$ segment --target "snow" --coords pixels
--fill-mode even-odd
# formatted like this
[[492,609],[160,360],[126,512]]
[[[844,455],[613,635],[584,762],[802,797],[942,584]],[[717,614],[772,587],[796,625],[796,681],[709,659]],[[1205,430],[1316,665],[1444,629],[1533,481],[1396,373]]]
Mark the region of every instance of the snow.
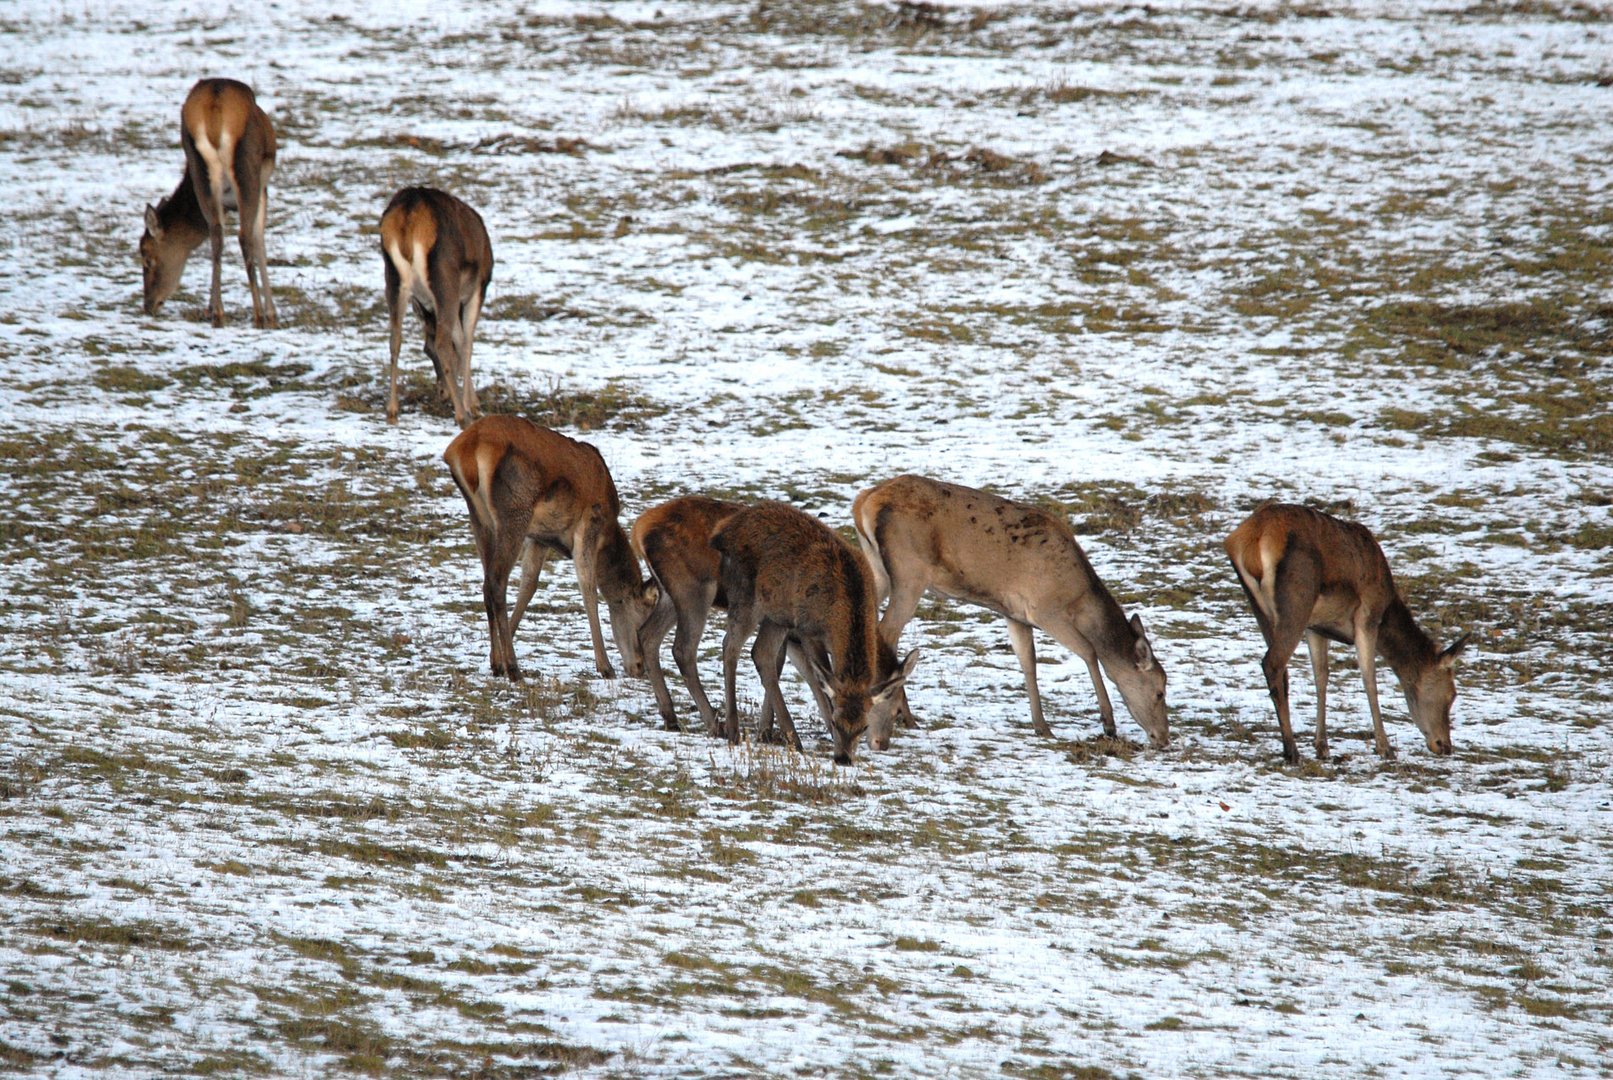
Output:
[[[0,13],[0,166],[11,212],[0,254],[0,627],[0,1062],[25,1073],[507,1074],[553,1065],[592,1075],[1607,1075],[1613,1055],[1613,802],[1605,672],[1613,563],[1590,536],[1613,527],[1606,448],[1406,428],[1392,412],[1545,421],[1541,397],[1581,395],[1570,417],[1606,420],[1607,266],[1609,21],[1594,7],[1397,4],[942,5],[930,30],[919,8],[853,4],[531,3],[216,6],[16,0]],[[1042,636],[1040,682],[1055,740],[1031,734],[1021,675],[997,616],[927,600],[902,646],[925,650],[909,694],[921,728],[837,771],[819,739],[804,758],[662,730],[646,683],[597,679],[571,566],[552,563],[516,644],[531,685],[494,683],[464,507],[439,460],[453,423],[413,402],[390,428],[381,409],[386,344],[374,227],[392,189],[423,180],[454,189],[487,218],[498,266],[475,350],[478,379],[526,400],[613,393],[654,406],[568,432],[598,444],[632,515],[676,493],[788,499],[840,526],[862,486],[910,470],[1029,499],[1111,495],[1141,517],[1079,530],[1097,572],[1148,624],[1170,679],[1171,749],[1104,748],[1085,666]],[[1360,678],[1336,649],[1329,718],[1337,759],[1319,768],[1282,767],[1256,632],[1218,543],[1257,500],[1337,502],[1375,530],[1424,624],[1477,637],[1458,675],[1454,757],[1429,756],[1387,671],[1379,683],[1397,762],[1375,760]],[[181,293],[154,319],[139,313],[138,214],[178,180],[178,103],[204,72],[250,81],[281,133],[267,240],[282,329],[254,331],[234,240],[225,240],[226,330],[200,322],[208,258],[193,255]],[[1543,358],[1504,348],[1423,364],[1374,313],[1409,300],[1462,308],[1536,302],[1560,315]],[[587,140],[579,154],[475,148],[502,134]],[[850,154],[912,141],[953,161],[871,165]],[[976,146],[1043,170],[1042,182],[959,163]],[[1291,671],[1302,748],[1315,699],[1303,658]],[[717,615],[704,643],[705,687],[718,692]],[[405,366],[429,372],[409,321]],[[790,705],[816,731],[808,695],[792,683]],[[1173,515],[1164,499],[1185,494],[1210,508]]]

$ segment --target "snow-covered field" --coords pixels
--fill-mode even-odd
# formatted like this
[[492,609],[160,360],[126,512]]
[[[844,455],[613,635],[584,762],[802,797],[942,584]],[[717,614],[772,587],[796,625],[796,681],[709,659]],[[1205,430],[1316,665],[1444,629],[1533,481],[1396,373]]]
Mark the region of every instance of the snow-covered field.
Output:
[[[0,345],[0,1072],[225,1074],[1114,1076],[1603,1075],[1613,1074],[1613,557],[1613,24],[1606,6],[1561,2],[915,5],[789,2],[244,5],[13,1],[0,8]],[[632,514],[681,492],[789,500],[841,526],[860,487],[911,470],[1062,507],[1126,609],[1143,614],[1168,673],[1173,746],[1154,752],[1123,714],[1120,741],[1102,740],[1085,666],[1043,637],[1042,695],[1057,739],[1036,738],[1001,620],[927,600],[905,643],[925,650],[909,694],[923,727],[837,771],[820,739],[804,755],[662,731],[647,683],[596,679],[571,564],[554,564],[516,644],[529,684],[492,681],[466,510],[438,458],[454,430],[410,321],[403,422],[384,423],[385,322],[375,224],[392,190],[419,181],[449,188],[483,211],[498,262],[475,353],[486,407],[518,411],[599,445]],[[1397,761],[1377,760],[1359,675],[1334,649],[1331,763],[1285,767],[1258,664],[1262,646],[1219,541],[1259,500],[1275,496],[1334,509],[1375,529],[1413,609],[1442,642],[1475,631],[1458,679],[1454,757],[1429,755],[1387,670],[1379,678]],[[205,252],[159,318],[140,314],[139,215],[179,179],[178,104],[204,73],[252,82],[281,134],[267,242],[282,328],[256,331],[233,238],[223,273],[229,328],[204,323]],[[1308,751],[1314,696],[1302,649],[1292,669],[1300,742]],[[719,616],[706,641],[706,687],[718,690]],[[790,686],[804,732],[822,731],[798,682]]]

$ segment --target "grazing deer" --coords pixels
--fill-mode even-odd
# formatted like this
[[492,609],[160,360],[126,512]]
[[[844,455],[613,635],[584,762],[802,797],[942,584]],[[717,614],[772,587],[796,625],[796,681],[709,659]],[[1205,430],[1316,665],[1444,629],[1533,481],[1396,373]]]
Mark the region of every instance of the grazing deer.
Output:
[[[598,613],[598,594],[605,598],[616,646],[629,675],[642,674],[636,631],[656,602],[654,585],[645,582],[618,520],[620,505],[616,489],[601,455],[594,447],[512,416],[494,415],[477,420],[451,441],[443,456],[469,508],[471,525],[483,567],[483,597],[491,634],[490,662],[493,673],[519,682],[521,676],[513,648],[514,634],[536,587],[544,563],[550,554],[573,558],[590,628],[596,668],[601,677],[615,677],[604,648]],[[506,619],[507,580],[518,556],[523,569],[516,606]]]
[[224,212],[237,211],[240,244],[252,297],[255,326],[272,328],[278,323],[268,279],[264,238],[268,181],[276,162],[275,130],[249,86],[235,80],[215,78],[200,80],[189,93],[181,110],[181,139],[187,167],[174,193],[145,210],[145,232],[138,246],[143,268],[144,311],[152,316],[178,288],[188,257],[204,240],[211,239],[212,271],[208,312],[215,328],[226,324],[220,289]]
[[[634,524],[630,538],[635,556],[644,560],[660,594],[656,605],[639,630],[639,647],[665,726],[670,730],[680,729],[658,655],[667,631],[676,626],[672,655],[710,735],[720,734],[720,725],[698,676],[697,647],[712,607],[728,607],[719,581],[720,559],[710,539],[728,519],[744,508],[741,504],[697,496],[679,497],[644,511]],[[816,673],[828,665],[821,660],[815,665],[804,655],[800,641],[790,638],[786,650],[792,662],[806,680],[827,726],[831,721],[832,705]],[[914,726],[903,691],[897,695],[895,716],[906,726]],[[894,651],[882,643],[880,661],[882,675],[896,670]],[[765,702],[761,729],[771,729],[771,701]]]
[[767,698],[789,745],[801,747],[778,684],[784,649],[792,636],[833,702],[828,721],[836,764],[851,764],[859,739],[875,717],[888,726],[904,684],[919,658],[916,650],[897,666],[892,652],[889,671],[881,661],[872,572],[863,556],[817,519],[780,503],[767,503],[737,511],[717,528],[710,542],[719,555],[718,584],[728,604],[729,616],[723,647],[727,736],[731,742],[739,739],[736,681],[739,652],[753,633],[757,636],[751,653]]
[[475,210],[450,194],[428,187],[405,187],[393,196],[381,217],[380,232],[390,324],[390,387],[387,408],[388,423],[398,422],[397,384],[404,301],[410,299],[424,326],[424,350],[434,365],[439,391],[445,391],[454,408],[456,423],[463,429],[479,411],[470,366],[475,329],[493,271],[493,254],[483,220]]
[[1394,756],[1381,719],[1376,686],[1376,657],[1381,654],[1399,677],[1411,717],[1435,755],[1451,753],[1450,712],[1455,695],[1453,665],[1471,635],[1465,635],[1444,651],[1418,626],[1397,591],[1381,547],[1365,527],[1296,505],[1270,504],[1257,509],[1223,542],[1268,647],[1261,667],[1278,716],[1285,761],[1295,765],[1301,759],[1290,721],[1287,663],[1303,636],[1307,644],[1317,690],[1316,757],[1329,757],[1325,723],[1329,640],[1355,646],[1374,727],[1376,752],[1386,759]]
[[1116,736],[1113,711],[1099,668],[1115,683],[1126,706],[1156,748],[1169,745],[1164,674],[1138,616],[1129,619],[1095,573],[1066,521],[1046,511],[969,488],[907,474],[859,493],[851,510],[860,545],[873,567],[879,592],[890,600],[880,624],[880,637],[894,647],[925,591],[985,606],[1007,618],[1010,640],[1023,672],[1035,731],[1046,738],[1053,733],[1044,719],[1037,686],[1033,628],[1040,628],[1085,661],[1095,689],[1105,734]]

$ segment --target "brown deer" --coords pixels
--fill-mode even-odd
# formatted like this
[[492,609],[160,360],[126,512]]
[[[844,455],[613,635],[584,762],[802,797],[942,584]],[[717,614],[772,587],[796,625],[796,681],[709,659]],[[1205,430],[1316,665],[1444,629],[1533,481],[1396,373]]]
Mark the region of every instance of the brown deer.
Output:
[[1270,504],[1256,510],[1226,538],[1224,545],[1268,646],[1261,666],[1277,713],[1286,762],[1299,763],[1300,755],[1290,722],[1287,664],[1302,636],[1307,643],[1317,690],[1316,757],[1329,757],[1325,723],[1329,640],[1355,646],[1374,727],[1376,752],[1386,759],[1394,756],[1383,726],[1377,696],[1375,660],[1381,653],[1399,678],[1412,719],[1435,754],[1451,753],[1450,712],[1455,696],[1453,666],[1471,635],[1465,635],[1443,651],[1417,624],[1396,589],[1381,547],[1364,526],[1296,505]]
[[791,636],[800,642],[803,654],[833,702],[828,721],[836,764],[851,764],[858,741],[874,717],[883,715],[888,726],[900,693],[919,658],[916,650],[892,670],[882,670],[872,572],[863,556],[817,519],[780,503],[766,503],[737,512],[718,527],[710,542],[719,554],[718,583],[730,611],[723,646],[727,736],[731,742],[739,739],[736,681],[739,653],[753,633],[757,636],[751,653],[767,698],[789,745],[801,746],[777,682],[784,650]]
[[446,192],[426,187],[406,187],[395,193],[382,214],[380,232],[390,329],[388,423],[398,422],[397,378],[405,298],[411,300],[424,328],[424,349],[434,366],[439,392],[444,391],[452,404],[457,424],[463,429],[477,413],[478,407],[471,371],[471,355],[475,329],[493,271],[493,254],[483,220],[473,208]]
[[1067,521],[1046,511],[970,488],[906,474],[858,493],[852,511],[857,536],[875,572],[878,592],[890,600],[880,624],[880,637],[894,647],[925,591],[985,606],[1007,618],[1010,640],[1023,672],[1035,731],[1046,738],[1053,733],[1044,719],[1037,684],[1033,628],[1040,628],[1080,657],[1087,665],[1097,697],[1105,735],[1116,736],[1113,711],[1099,668],[1114,682],[1126,706],[1156,748],[1169,744],[1165,696],[1166,677],[1137,615],[1128,618],[1088,562]]
[[[598,595],[604,594],[615,642],[629,675],[642,674],[636,631],[656,602],[654,585],[645,582],[619,522],[620,500],[606,465],[596,448],[513,416],[494,415],[475,421],[450,442],[443,456],[469,508],[471,526],[483,567],[483,597],[491,635],[490,665],[493,673],[519,682],[521,675],[513,648],[514,635],[549,554],[573,558],[589,623],[596,668],[601,677],[615,677],[604,648],[598,613]],[[509,575],[519,556],[523,570],[515,609],[506,618],[506,592]]]
[[212,275],[208,311],[215,328],[226,324],[220,289],[224,211],[237,211],[240,244],[252,297],[255,326],[272,328],[278,323],[268,279],[264,238],[268,182],[276,161],[275,130],[249,86],[235,80],[215,78],[200,80],[189,93],[181,109],[181,140],[187,168],[172,195],[145,209],[145,232],[138,246],[143,268],[144,311],[153,316],[178,288],[188,257],[204,240],[211,239]]
[[[670,731],[680,729],[659,657],[660,646],[668,631],[676,626],[672,655],[710,735],[721,733],[718,720],[700,681],[697,663],[697,647],[712,608],[728,607],[719,582],[720,557],[711,544],[712,535],[744,505],[698,496],[675,498],[643,512],[634,524],[630,538],[635,556],[643,559],[658,588],[659,600],[639,631],[639,649],[665,725]],[[792,637],[785,648],[792,662],[807,681],[826,724],[831,722],[832,704],[816,674],[832,664],[820,657],[816,665],[804,655],[801,642]],[[894,702],[896,717],[906,726],[914,726],[903,691],[898,693]],[[881,642],[880,673],[887,675],[896,669],[895,652]],[[771,701],[765,702],[761,727],[764,732],[772,728]]]

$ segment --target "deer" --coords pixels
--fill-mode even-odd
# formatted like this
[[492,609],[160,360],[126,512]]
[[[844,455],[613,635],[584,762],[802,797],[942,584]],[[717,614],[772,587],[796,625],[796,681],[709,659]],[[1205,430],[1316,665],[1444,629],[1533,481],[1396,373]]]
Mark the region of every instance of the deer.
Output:
[[1113,681],[1127,709],[1156,749],[1169,746],[1165,674],[1139,616],[1128,617],[1093,569],[1067,521],[1043,509],[975,489],[909,474],[860,491],[853,501],[852,516],[857,539],[874,572],[879,598],[889,600],[879,626],[880,637],[894,648],[925,592],[982,606],[1006,617],[1010,641],[1023,673],[1033,728],[1038,735],[1050,739],[1053,733],[1044,716],[1037,683],[1034,629],[1041,629],[1085,661],[1095,691],[1105,736],[1117,737],[1114,713],[1102,675]]
[[211,240],[212,274],[208,311],[213,327],[224,327],[226,319],[221,297],[221,267],[225,210],[237,211],[240,245],[252,298],[254,323],[260,329],[277,327],[277,317],[269,284],[264,236],[268,181],[275,165],[277,145],[274,128],[249,85],[230,79],[209,78],[196,82],[181,108],[181,141],[187,168],[172,194],[144,210],[145,231],[139,243],[145,314],[153,317],[178,288],[188,257],[205,240]]
[[739,653],[754,633],[752,657],[765,694],[787,743],[798,750],[801,745],[778,684],[785,647],[792,636],[801,644],[801,652],[833,704],[827,720],[836,765],[852,765],[859,741],[874,717],[890,725],[900,693],[920,657],[916,649],[899,663],[882,664],[872,571],[863,555],[814,517],[782,503],[765,503],[738,511],[716,528],[710,542],[719,555],[718,584],[728,604],[728,620],[722,647],[727,739],[739,741],[736,681]]
[[[660,662],[660,647],[668,631],[676,627],[672,655],[709,734],[720,735],[721,727],[700,680],[697,663],[697,647],[712,608],[728,608],[721,586],[719,553],[711,545],[711,538],[726,521],[745,508],[742,504],[699,496],[684,496],[667,501],[641,513],[631,530],[630,541],[635,556],[643,560],[658,589],[659,600],[639,630],[639,649],[666,729],[681,730]],[[826,725],[831,722],[832,704],[818,674],[832,663],[820,656],[816,663],[806,657],[803,644],[793,636],[787,642],[786,653],[807,682]],[[904,726],[915,726],[903,692],[898,692],[894,704],[896,716]],[[896,668],[894,650],[881,646],[880,672],[887,675]],[[772,729],[771,701],[766,701],[760,726],[764,734]]]
[[1367,527],[1298,505],[1271,503],[1257,509],[1224,539],[1224,546],[1268,647],[1261,666],[1277,715],[1286,763],[1298,764],[1301,760],[1291,723],[1287,664],[1303,636],[1310,654],[1317,695],[1314,749],[1318,760],[1327,760],[1326,703],[1329,640],[1354,646],[1373,722],[1376,753],[1385,760],[1395,757],[1381,718],[1376,686],[1376,659],[1382,655],[1399,678],[1411,718],[1436,756],[1452,753],[1450,713],[1455,696],[1453,667],[1472,635],[1464,635],[1444,650],[1422,630],[1399,595],[1382,549]]
[[[598,449],[515,416],[492,415],[473,422],[451,441],[442,455],[469,509],[470,523],[483,569],[483,599],[491,637],[490,664],[493,675],[519,682],[522,678],[513,647],[515,633],[550,554],[573,559],[590,629],[596,671],[603,679],[616,677],[604,649],[598,610],[599,595],[605,598],[615,644],[629,676],[643,674],[636,632],[658,599],[654,584],[644,580],[619,520],[620,506],[617,489]],[[523,570],[515,608],[507,613],[507,580],[518,557]]]
[[475,330],[493,272],[492,248],[483,220],[473,208],[448,193],[429,187],[404,187],[392,197],[381,216],[380,231],[390,335],[388,424],[398,423],[398,360],[402,342],[404,299],[411,301],[424,327],[424,350],[433,363],[439,392],[445,392],[454,409],[455,421],[463,430],[479,409],[471,372],[471,354]]

